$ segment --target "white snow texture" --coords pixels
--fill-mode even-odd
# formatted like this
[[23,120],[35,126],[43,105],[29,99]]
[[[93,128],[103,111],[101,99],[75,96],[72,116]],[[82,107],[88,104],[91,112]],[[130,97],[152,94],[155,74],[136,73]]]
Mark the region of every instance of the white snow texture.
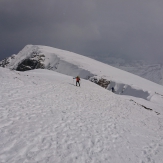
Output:
[[[15,58],[8,67],[14,69],[16,65],[20,62],[20,58],[30,57],[30,50],[36,49],[46,56],[42,62],[48,67],[50,66],[53,71],[49,70],[40,69],[22,72],[6,69],[8,68],[0,68],[0,159],[0,163],[144,163],[148,162],[155,163],[162,163],[163,155],[163,86],[159,85],[129,73],[112,67],[97,61],[70,52],[43,46],[33,46],[31,45],[24,48]],[[111,81],[110,85],[105,89],[87,80],[88,77],[104,78]],[[76,87],[73,76],[80,75],[83,79],[81,79],[81,87]],[[114,85],[116,93],[109,91]]]

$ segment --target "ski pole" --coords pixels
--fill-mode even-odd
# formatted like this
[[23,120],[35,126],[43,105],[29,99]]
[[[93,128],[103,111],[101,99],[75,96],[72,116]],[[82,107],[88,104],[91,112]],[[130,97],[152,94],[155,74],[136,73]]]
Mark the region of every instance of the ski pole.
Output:
[[74,84],[74,76],[73,78],[73,86]]

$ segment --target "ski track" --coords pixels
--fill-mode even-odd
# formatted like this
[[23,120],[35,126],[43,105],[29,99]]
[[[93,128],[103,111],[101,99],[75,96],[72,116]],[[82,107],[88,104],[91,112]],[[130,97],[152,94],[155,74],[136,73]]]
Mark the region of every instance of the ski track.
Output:
[[93,89],[91,88],[91,84],[82,81],[81,88],[75,86],[69,83],[63,82],[52,82],[44,80],[36,84],[34,78],[32,82],[26,83],[27,75],[24,80],[15,78],[17,84],[10,82],[6,83],[6,80],[2,81],[0,89],[1,93],[0,100],[0,163],[64,163],[78,163],[76,162],[85,163],[114,163],[129,163],[133,162],[138,163],[144,163],[148,162],[155,163],[162,163],[163,143],[163,119],[162,115],[157,115],[140,107],[137,106],[132,102],[118,98],[113,94],[95,85]]

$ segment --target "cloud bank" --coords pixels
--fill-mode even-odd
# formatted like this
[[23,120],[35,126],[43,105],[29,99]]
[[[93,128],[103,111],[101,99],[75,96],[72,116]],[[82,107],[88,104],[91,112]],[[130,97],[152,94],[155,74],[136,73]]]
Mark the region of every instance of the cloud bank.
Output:
[[72,51],[84,55],[98,58],[110,56],[125,58],[150,60],[163,62],[163,9],[163,0],[139,0],[135,1],[127,0],[74,0],[34,0],[30,1],[14,0],[0,0],[0,34],[1,38],[0,51],[0,59],[1,59],[19,51],[27,44],[45,45],[63,49],[65,50]]

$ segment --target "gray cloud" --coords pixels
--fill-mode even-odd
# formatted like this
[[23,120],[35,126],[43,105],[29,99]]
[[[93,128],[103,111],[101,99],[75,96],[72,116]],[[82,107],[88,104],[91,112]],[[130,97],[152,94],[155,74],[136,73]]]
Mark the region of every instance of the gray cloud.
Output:
[[89,56],[96,56],[96,58],[106,57],[110,55],[125,58],[141,59],[161,61],[163,62],[163,45],[162,47],[163,39],[163,10],[162,12],[163,4],[163,0],[139,0],[135,1],[127,0],[74,0],[34,0],[30,1],[14,0],[0,0],[0,34],[1,38],[0,51],[0,59],[1,59],[19,51],[27,44],[45,45],[63,49]]

